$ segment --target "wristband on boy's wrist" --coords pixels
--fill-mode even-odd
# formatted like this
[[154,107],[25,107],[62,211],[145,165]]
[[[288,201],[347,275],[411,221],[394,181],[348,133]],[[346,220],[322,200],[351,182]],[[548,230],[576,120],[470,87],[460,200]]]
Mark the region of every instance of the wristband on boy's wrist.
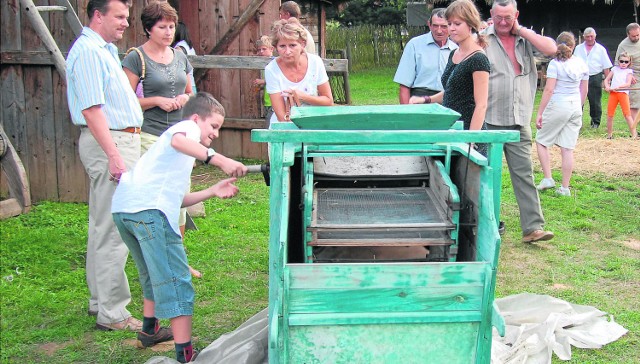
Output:
[[428,104],[432,102],[431,97],[427,95],[423,96],[423,98],[426,104]]

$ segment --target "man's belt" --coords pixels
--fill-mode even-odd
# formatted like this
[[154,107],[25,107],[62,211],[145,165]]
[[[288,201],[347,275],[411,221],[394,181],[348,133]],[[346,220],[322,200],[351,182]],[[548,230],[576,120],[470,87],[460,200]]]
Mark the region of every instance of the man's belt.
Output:
[[139,127],[129,127],[127,128],[113,131],[117,131],[129,133],[140,134],[141,132],[141,128]]
[[[128,127],[126,128],[117,130],[115,129],[109,129],[112,131],[124,132],[128,133],[139,134],[141,133],[141,128],[139,127]],[[81,128],[88,128],[88,126],[84,125],[80,125]]]

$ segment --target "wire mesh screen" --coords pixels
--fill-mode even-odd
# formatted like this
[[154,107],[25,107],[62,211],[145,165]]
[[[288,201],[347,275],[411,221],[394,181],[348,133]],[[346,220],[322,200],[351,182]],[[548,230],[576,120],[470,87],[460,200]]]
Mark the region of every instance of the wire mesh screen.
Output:
[[345,226],[358,225],[366,225],[372,228],[379,226],[405,226],[419,224],[444,223],[443,219],[425,188],[381,188],[377,189],[316,189],[317,196],[316,206],[317,206],[315,226],[320,227],[331,225]]

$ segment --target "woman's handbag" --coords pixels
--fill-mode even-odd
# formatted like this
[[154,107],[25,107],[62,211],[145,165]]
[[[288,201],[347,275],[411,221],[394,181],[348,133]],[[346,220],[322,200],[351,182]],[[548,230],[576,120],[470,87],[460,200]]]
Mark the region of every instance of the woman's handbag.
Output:
[[130,52],[134,51],[137,52],[140,58],[141,62],[141,75],[140,75],[138,84],[136,88],[135,92],[138,98],[144,98],[143,81],[145,77],[146,73],[146,66],[143,54],[142,54],[141,50],[135,47],[131,47],[133,48],[128,49],[125,55],[125,58]]

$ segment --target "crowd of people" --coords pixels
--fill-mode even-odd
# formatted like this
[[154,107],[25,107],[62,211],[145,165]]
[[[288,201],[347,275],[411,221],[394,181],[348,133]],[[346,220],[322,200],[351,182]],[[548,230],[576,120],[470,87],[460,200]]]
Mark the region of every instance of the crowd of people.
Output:
[[[86,278],[90,294],[88,314],[95,316],[98,330],[133,330],[144,347],[174,339],[177,361],[190,362],[197,356],[191,344],[191,323],[195,296],[190,276],[200,274],[188,265],[184,248],[184,208],[212,197],[229,198],[239,193],[233,181],[247,173],[246,166],[211,149],[211,143],[218,135],[226,114],[221,104],[207,92],[196,92],[192,68],[186,56],[196,54],[186,26],[178,20],[177,12],[166,1],[154,1],[145,6],[139,19],[148,41],[130,51],[121,63],[114,42],[121,39],[128,24],[130,2],[126,0],[89,0],[87,6],[89,22],[70,50],[67,61],[68,102],[73,123],[81,128],[78,152],[90,180],[89,222],[86,268]],[[627,37],[619,44],[614,66],[592,28],[584,29],[584,43],[577,45],[573,33],[563,31],[555,41],[519,24],[516,0],[495,0],[491,6],[491,18],[483,21],[473,1],[455,0],[445,9],[433,9],[427,24],[430,31],[407,42],[393,80],[399,84],[399,104],[439,103],[460,113],[465,130],[517,130],[520,141],[505,144],[504,152],[519,210],[523,243],[551,240],[555,235],[545,229],[538,191],[555,188],[548,149],[554,145],[561,147],[562,179],[556,193],[569,197],[574,151],[582,124],[582,107],[588,98],[592,128],[600,127],[602,89],[610,93],[607,111],[607,138],[612,138],[613,115],[619,103],[632,136],[637,138],[640,103],[640,89],[636,89],[633,74],[640,69],[640,25],[633,23],[627,27]],[[271,58],[261,77],[253,81],[254,87],[264,90],[265,112],[269,123],[288,122],[291,106],[333,106],[333,98],[328,76],[309,31],[299,22],[300,7],[289,0],[280,6],[280,19],[273,24],[271,34],[261,36],[256,44],[257,55]],[[547,79],[535,120],[538,131],[535,140],[544,177],[537,187],[533,178],[531,121],[538,78],[534,50],[550,58]],[[219,168],[230,177],[200,192],[190,193],[190,176],[195,159]],[[129,251],[135,261],[143,291],[143,321],[134,318],[126,307],[132,298],[124,268]],[[160,327],[159,319],[170,319],[171,328]],[[475,145],[479,153],[486,154],[486,146]]]

